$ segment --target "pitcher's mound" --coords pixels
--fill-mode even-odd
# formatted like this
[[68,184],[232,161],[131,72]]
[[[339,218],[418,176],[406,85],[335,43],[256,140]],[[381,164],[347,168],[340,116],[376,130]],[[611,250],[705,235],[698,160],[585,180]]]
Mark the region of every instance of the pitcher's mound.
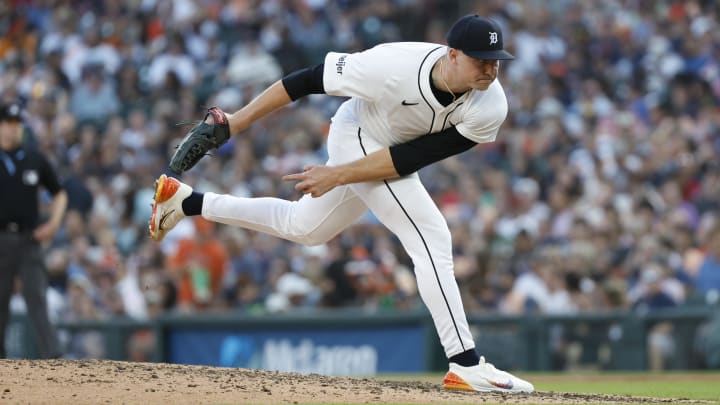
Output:
[[618,396],[539,392],[532,394],[508,395],[445,391],[441,387],[439,378],[437,384],[415,381],[389,381],[365,378],[346,378],[228,368],[151,363],[136,363],[101,360],[0,360],[0,403],[45,404],[286,404],[320,403],[347,404],[381,403],[404,404],[525,403],[557,403],[561,404],[602,403],[684,402],[673,399],[656,399]]

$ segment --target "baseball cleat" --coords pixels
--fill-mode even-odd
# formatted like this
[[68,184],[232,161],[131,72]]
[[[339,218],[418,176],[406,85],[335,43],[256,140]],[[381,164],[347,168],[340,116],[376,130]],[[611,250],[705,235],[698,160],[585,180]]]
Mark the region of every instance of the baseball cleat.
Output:
[[466,367],[453,363],[449,363],[449,370],[445,376],[443,388],[447,389],[486,392],[523,393],[529,393],[534,392],[534,388],[532,384],[501,370],[496,369],[491,363],[487,363],[482,355],[479,364],[475,366]]
[[148,225],[150,237],[156,241],[161,241],[164,237],[185,215],[182,208],[182,201],[192,193],[192,188],[176,179],[162,174],[155,182],[155,191],[154,200],[152,206],[152,215]]

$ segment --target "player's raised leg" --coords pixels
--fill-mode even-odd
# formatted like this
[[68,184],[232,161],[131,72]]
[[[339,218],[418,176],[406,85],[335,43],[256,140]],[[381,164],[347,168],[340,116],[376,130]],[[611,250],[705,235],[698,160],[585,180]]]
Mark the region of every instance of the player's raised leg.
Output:
[[272,197],[246,198],[210,193],[205,193],[201,215],[208,220],[258,231],[308,246],[325,243],[360,217],[368,209],[349,187],[338,187],[318,198],[314,198],[307,194],[297,201],[290,201]]
[[[149,224],[149,233],[153,240],[160,241],[185,216],[202,214],[203,218],[216,222],[258,231],[305,245],[317,245],[327,241],[351,224],[368,209],[349,187],[339,187],[319,198],[313,198],[307,194],[297,201],[290,201],[277,198],[245,198],[224,194],[209,193],[202,194],[194,193],[191,187],[174,178],[163,175],[156,180],[152,214]],[[201,202],[197,206],[197,212],[188,212],[182,201],[188,199],[199,198]]]

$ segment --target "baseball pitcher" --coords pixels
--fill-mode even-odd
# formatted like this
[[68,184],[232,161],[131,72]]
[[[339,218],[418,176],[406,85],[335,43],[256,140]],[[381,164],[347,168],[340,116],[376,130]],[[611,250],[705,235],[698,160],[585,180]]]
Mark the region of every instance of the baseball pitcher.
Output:
[[185,216],[200,215],[209,220],[263,232],[305,245],[314,245],[326,242],[350,225],[368,209],[397,236],[412,259],[420,294],[430,312],[449,362],[449,369],[444,380],[444,388],[476,391],[533,392],[532,384],[496,368],[477,354],[454,275],[450,232],[445,220],[420,181],[417,171],[424,166],[467,150],[477,144],[495,141],[508,110],[506,95],[497,77],[500,60],[514,59],[503,47],[503,36],[498,23],[477,15],[468,15],[459,19],[447,33],[447,46],[429,43],[385,43],[359,53],[327,53],[323,63],[294,72],[275,83],[240,110],[229,115],[217,108],[209,109],[204,119],[188,133],[171,159],[170,170],[179,174],[193,167],[206,152],[223,144],[232,134],[241,132],[272,111],[309,94],[323,94],[348,97],[333,116],[327,142],[329,159],[325,165],[305,167],[303,172],[284,176],[284,180],[296,182],[295,188],[304,194],[297,202],[274,198],[244,198],[213,193],[198,193],[177,179],[163,175],[157,181],[149,232],[152,238],[159,241]]

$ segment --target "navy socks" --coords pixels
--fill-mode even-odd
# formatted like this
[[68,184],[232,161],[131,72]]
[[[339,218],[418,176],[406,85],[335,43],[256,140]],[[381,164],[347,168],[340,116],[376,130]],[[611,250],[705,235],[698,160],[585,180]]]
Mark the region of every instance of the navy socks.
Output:
[[204,194],[196,192],[191,192],[193,193],[182,201],[182,208],[183,212],[186,216],[201,215]]
[[479,364],[479,357],[475,349],[470,349],[466,351],[453,356],[449,358],[449,362],[455,363],[461,366],[466,367],[474,366]]

